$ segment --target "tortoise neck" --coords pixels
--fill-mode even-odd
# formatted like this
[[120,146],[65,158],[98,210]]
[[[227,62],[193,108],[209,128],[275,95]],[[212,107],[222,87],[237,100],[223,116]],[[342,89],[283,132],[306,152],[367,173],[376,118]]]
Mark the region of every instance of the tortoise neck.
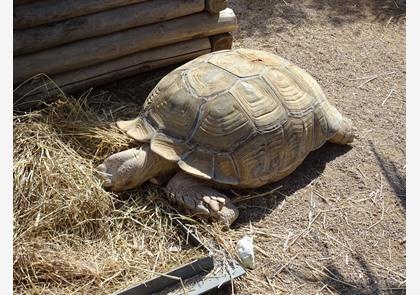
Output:
[[178,169],[178,165],[174,162],[165,159],[152,151],[149,145],[145,145],[141,147],[144,153],[144,162],[142,171],[144,174],[143,176],[145,180],[149,180],[149,179],[175,173]]

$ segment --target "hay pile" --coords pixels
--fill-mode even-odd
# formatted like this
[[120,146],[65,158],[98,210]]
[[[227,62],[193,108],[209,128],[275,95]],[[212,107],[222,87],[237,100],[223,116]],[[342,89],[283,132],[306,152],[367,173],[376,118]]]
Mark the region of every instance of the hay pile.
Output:
[[103,159],[113,153],[135,144],[112,125],[114,118],[122,115],[131,116],[138,112],[139,106],[115,104],[88,106],[84,95],[77,101],[65,98],[43,110],[14,116],[14,204],[14,290],[20,294],[66,294],[73,292],[84,294],[102,293],[108,294],[147,279],[181,264],[203,255],[201,251],[188,246],[171,224],[169,216],[163,209],[168,204],[158,196],[162,194],[159,188],[150,186],[117,195],[103,189],[99,180],[95,177],[93,168]]

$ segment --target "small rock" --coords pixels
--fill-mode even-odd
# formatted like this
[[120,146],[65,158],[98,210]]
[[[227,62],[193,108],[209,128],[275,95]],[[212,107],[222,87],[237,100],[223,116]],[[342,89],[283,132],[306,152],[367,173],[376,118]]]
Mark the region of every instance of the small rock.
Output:
[[255,259],[253,247],[253,240],[252,236],[246,235],[237,243],[236,247],[236,251],[243,265],[244,266],[248,268],[253,269],[255,268]]
[[168,250],[171,252],[180,252],[182,249],[183,248],[179,245],[173,245],[169,246]]

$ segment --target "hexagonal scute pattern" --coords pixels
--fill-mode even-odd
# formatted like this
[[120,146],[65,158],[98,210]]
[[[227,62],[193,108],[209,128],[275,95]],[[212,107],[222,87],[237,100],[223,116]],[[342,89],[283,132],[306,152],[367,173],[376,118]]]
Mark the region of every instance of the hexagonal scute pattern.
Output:
[[264,80],[260,78],[250,78],[252,79],[241,80],[233,86],[231,90],[229,91],[236,99],[256,126],[257,130],[263,133],[278,129],[287,119],[287,112],[279,100]]
[[241,143],[251,134],[255,132],[254,128],[252,123],[243,111],[241,107],[231,93],[225,93],[205,103],[202,108],[196,131],[191,138],[191,142],[208,148],[217,151],[228,151],[234,146]]
[[156,130],[164,130],[164,133],[175,138],[186,140],[191,129],[194,124],[196,116],[199,114],[199,107],[204,101],[199,98],[192,97],[186,88],[182,86],[182,82],[179,78],[167,88],[166,91],[160,93],[159,97],[153,103],[153,108],[149,109],[145,117]]
[[257,60],[251,60],[241,55],[234,51],[230,51],[232,52],[227,52],[223,54],[216,54],[210,57],[208,62],[221,68],[222,69],[227,71],[239,77],[248,77],[261,74],[265,68],[264,64]]
[[241,48],[236,50],[239,54],[249,59],[250,62],[259,62],[267,66],[273,66],[284,67],[289,64],[290,64],[290,62],[272,53],[264,51]]
[[316,102],[315,98],[309,93],[300,87],[300,86],[291,76],[285,69],[271,68],[265,73],[264,78],[268,83],[273,90],[286,108],[290,116],[297,117],[301,117],[305,115],[312,110]]
[[234,76],[209,63],[202,63],[193,68],[187,72],[186,77],[187,82],[196,96],[201,97],[206,97],[214,95],[227,90],[237,81],[237,77]]
[[283,128],[279,128],[273,132],[262,135],[258,135],[248,140],[246,144],[240,146],[234,151],[233,156],[238,167],[241,181],[246,184],[252,185],[252,183],[267,180],[274,180],[278,174],[295,162],[295,152],[288,144]]

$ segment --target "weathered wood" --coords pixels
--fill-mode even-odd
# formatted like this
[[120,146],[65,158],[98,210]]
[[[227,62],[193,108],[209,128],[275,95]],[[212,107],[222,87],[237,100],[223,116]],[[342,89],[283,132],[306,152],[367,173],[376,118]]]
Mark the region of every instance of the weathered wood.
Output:
[[33,27],[44,24],[56,22],[78,16],[85,15],[102,11],[109,9],[146,1],[147,0],[44,0],[17,6],[14,7],[13,16],[14,14],[13,21],[14,29],[23,29]]
[[205,0],[205,4],[206,8],[207,11],[213,14],[217,14],[219,12],[227,8],[228,2],[228,0]]
[[211,50],[214,51],[230,49],[232,48],[233,38],[231,33],[222,33],[224,34],[220,34],[208,37],[210,38],[211,46]]
[[[34,106],[43,101],[50,101],[54,99],[63,91],[66,93],[72,93],[86,90],[92,87],[108,83],[129,76],[153,69],[189,60],[211,51],[211,45],[208,37],[185,41],[153,49],[143,51],[110,61],[80,69],[56,75],[51,77],[55,84],[46,82],[45,79],[39,79],[23,85],[16,90],[14,94],[14,109],[23,109]],[[54,85],[59,85],[60,90]]]
[[34,2],[38,2],[43,0],[13,0],[13,4],[14,6],[26,4]]
[[52,75],[99,63],[143,50],[191,39],[233,31],[237,28],[236,17],[231,9],[225,9],[217,15],[211,15],[206,12],[191,15],[160,23],[148,25],[104,36],[84,40],[42,51],[30,54],[14,57],[14,84],[21,82],[39,73],[44,73],[48,75]]
[[204,10],[204,0],[173,0],[169,1],[165,0],[155,0],[122,7],[109,10],[94,14],[77,17],[50,25],[45,25],[25,30],[18,30],[14,32],[13,41],[13,49],[15,55],[33,52],[63,44],[91,37],[95,37],[131,28],[163,21],[200,12]]

